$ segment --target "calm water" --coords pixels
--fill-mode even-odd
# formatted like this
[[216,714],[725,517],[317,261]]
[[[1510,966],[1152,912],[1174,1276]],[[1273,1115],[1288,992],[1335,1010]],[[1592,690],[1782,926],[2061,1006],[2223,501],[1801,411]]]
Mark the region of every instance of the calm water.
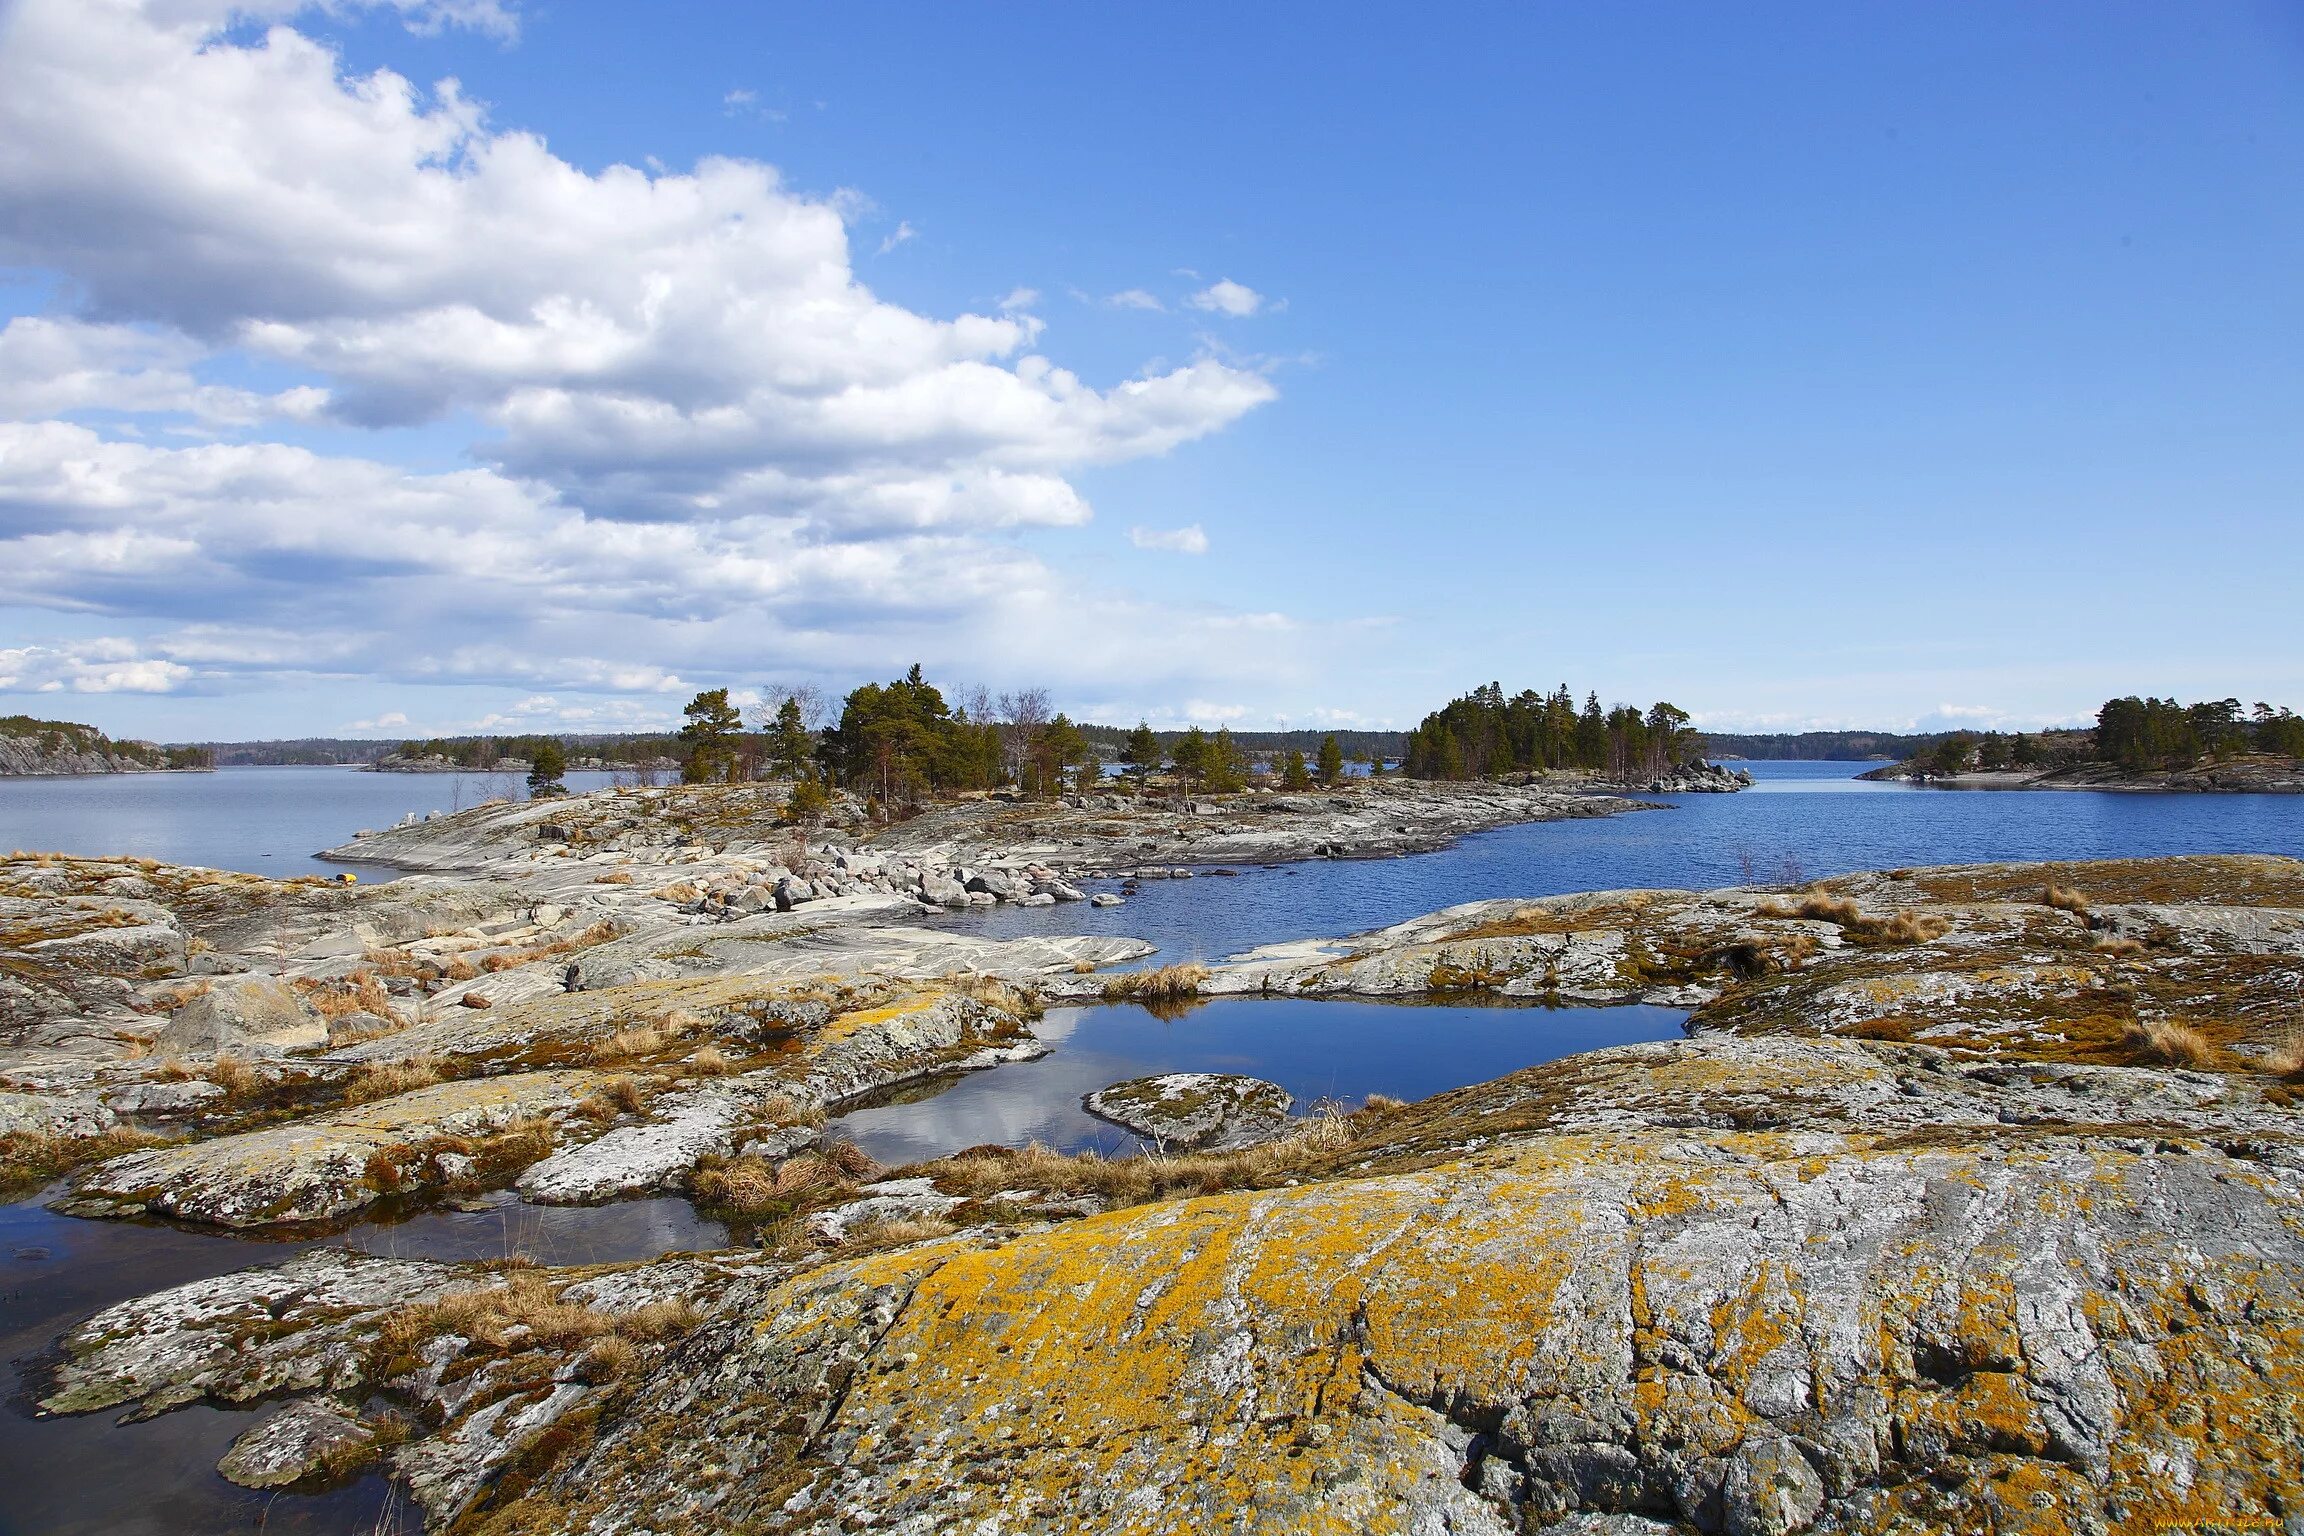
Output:
[[[57,1215],[35,1199],[0,1205],[0,1461],[0,1536],[215,1532],[416,1532],[419,1524],[377,1475],[317,1497],[267,1495],[237,1488],[213,1470],[230,1443],[276,1404],[239,1411],[197,1405],[136,1425],[116,1426],[119,1410],[65,1418],[35,1419],[29,1405],[42,1359],[62,1332],[96,1310],[126,1298],[260,1264],[283,1262],[316,1242],[280,1242],[182,1230],[163,1225],[83,1220]],[[728,1231],[676,1198],[647,1199],[594,1208],[533,1207],[505,1193],[475,1211],[433,1210],[396,1223],[366,1223],[324,1241],[382,1255],[454,1261],[528,1256],[555,1265],[623,1262],[667,1252],[727,1247]]]
[[1222,999],[1166,1021],[1135,1005],[1052,1010],[1035,1031],[1058,1045],[1048,1057],[950,1080],[931,1096],[852,1112],[832,1124],[885,1164],[902,1164],[988,1143],[1021,1146],[1036,1141],[1065,1150],[1133,1151],[1137,1139],[1082,1109],[1083,1095],[1120,1080],[1167,1071],[1229,1072],[1264,1078],[1289,1089],[1302,1113],[1324,1098],[1354,1107],[1374,1091],[1413,1101],[1575,1052],[1681,1035],[1684,1012],[1638,1005],[1601,1009],[1433,1006],[1275,999]]
[[1479,834],[1442,853],[1408,858],[1238,868],[1237,878],[1145,883],[1120,908],[997,908],[939,919],[1001,936],[1051,932],[1131,935],[1161,946],[1156,962],[1221,958],[1263,943],[1367,930],[1469,900],[1631,887],[1704,888],[1917,864],[2241,852],[2304,856],[2304,796],[1953,791],[1857,782],[1862,763],[1754,762],[1755,788],[1738,794],[1659,797],[1673,808],[1591,820],[1524,825]]
[[[280,877],[308,874],[335,875],[350,867],[317,861],[315,852],[347,842],[357,829],[386,827],[409,812],[452,811],[495,797],[526,798],[524,775],[505,773],[410,774],[365,772],[344,767],[236,767],[209,773],[120,774],[48,779],[0,777],[0,850],[23,849],[97,856],[123,854]],[[569,773],[570,790],[600,789],[612,781],[608,772]],[[390,879],[392,871],[362,864],[356,871],[363,881]]]

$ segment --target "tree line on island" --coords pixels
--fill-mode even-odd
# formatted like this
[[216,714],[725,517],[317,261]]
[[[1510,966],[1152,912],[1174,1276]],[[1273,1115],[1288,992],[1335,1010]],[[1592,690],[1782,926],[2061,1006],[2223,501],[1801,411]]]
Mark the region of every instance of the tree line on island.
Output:
[[[1046,689],[1028,689],[996,695],[978,688],[949,697],[915,665],[900,679],[860,686],[842,698],[836,716],[813,688],[775,689],[750,729],[726,688],[700,691],[684,710],[685,723],[676,736],[682,779],[692,783],[742,782],[761,776],[794,781],[797,815],[814,813],[831,787],[850,789],[881,814],[939,797],[974,791],[1012,790],[1029,798],[1130,788],[1143,793],[1156,773],[1186,794],[1243,790],[1263,765],[1228,728],[1160,733],[1141,720],[1133,729],[1083,726],[1052,707]],[[1309,757],[1300,745],[1273,753],[1268,775],[1282,788],[1297,789],[1341,781],[1347,771],[1347,752],[1335,733],[1328,733]],[[1108,758],[1125,770],[1119,785],[1106,776]],[[1362,759],[1380,773],[1381,759]]]
[[1691,727],[1689,713],[1660,700],[1645,711],[1625,703],[1604,710],[1596,692],[1588,693],[1581,709],[1564,683],[1547,695],[1526,689],[1508,698],[1493,681],[1429,714],[1407,737],[1405,764],[1409,776],[1438,780],[1468,780],[1515,772],[1578,769],[1607,773],[1620,778],[1652,775],[1703,757],[1705,736]]
[[2246,708],[2237,697],[2181,705],[2176,699],[2131,695],[2105,701],[2092,728],[2034,733],[1953,732],[1910,759],[1931,773],[1947,775],[1972,771],[2045,770],[2107,763],[2134,772],[2186,770],[2202,763],[2258,754],[2291,759],[2304,758],[2304,719],[2290,709],[2259,702]]

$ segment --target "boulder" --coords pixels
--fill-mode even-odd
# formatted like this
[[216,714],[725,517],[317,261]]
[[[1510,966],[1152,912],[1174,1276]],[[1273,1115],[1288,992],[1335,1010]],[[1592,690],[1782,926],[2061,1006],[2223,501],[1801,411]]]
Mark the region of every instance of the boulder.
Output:
[[179,1082],[150,1082],[133,1084],[109,1093],[106,1102],[112,1110],[121,1114],[160,1117],[187,1114],[225,1096],[225,1090],[218,1084],[200,1078]]
[[1124,904],[1124,899],[1121,895],[1110,892],[1098,892],[1089,897],[1089,904],[1094,907],[1114,907]]
[[923,899],[934,905],[950,908],[961,908],[968,905],[968,892],[960,883],[942,876],[924,875],[919,888]]
[[244,975],[216,979],[204,993],[179,1009],[154,1040],[164,1054],[212,1054],[239,1051],[274,1053],[324,1046],[329,1041],[326,1020],[286,983],[272,976]]
[[1162,1147],[1227,1150],[1255,1145],[1287,1133],[1293,1098],[1284,1088],[1263,1080],[1232,1074],[1178,1072],[1127,1080],[1088,1094],[1082,1101],[1089,1112],[1150,1139]]
[[355,1043],[361,1040],[392,1032],[398,1027],[394,1022],[379,1015],[365,1011],[356,1011],[328,1020],[326,1025],[328,1045],[333,1046]]
[[1003,901],[1013,901],[1027,892],[1027,888],[1002,871],[988,870],[975,874],[965,885],[971,893],[986,894]]
[[311,1479],[341,1474],[371,1459],[377,1438],[374,1430],[349,1410],[329,1399],[308,1399],[290,1403],[239,1436],[216,1466],[219,1473],[235,1484],[260,1491],[281,1488]]

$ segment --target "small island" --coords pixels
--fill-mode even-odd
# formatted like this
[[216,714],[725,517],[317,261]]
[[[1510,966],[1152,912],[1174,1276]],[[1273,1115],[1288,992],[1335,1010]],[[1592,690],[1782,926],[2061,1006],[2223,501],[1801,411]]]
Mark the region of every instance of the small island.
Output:
[[2304,793],[2304,716],[2260,702],[2245,711],[2238,698],[2181,706],[2174,700],[2129,696],[2105,702],[2093,728],[2036,733],[1954,733],[1923,754],[1858,775],[1865,780],[1906,782],[1944,788],[2256,793]]

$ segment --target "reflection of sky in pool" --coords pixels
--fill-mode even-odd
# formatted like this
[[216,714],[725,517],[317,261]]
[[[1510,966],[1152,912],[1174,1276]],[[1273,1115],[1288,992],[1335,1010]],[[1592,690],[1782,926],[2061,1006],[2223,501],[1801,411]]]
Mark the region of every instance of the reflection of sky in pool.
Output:
[[1336,1001],[1221,999],[1167,1021],[1134,1004],[1053,1010],[1035,1028],[1057,1048],[1046,1058],[959,1077],[931,1096],[852,1112],[833,1124],[884,1163],[899,1164],[986,1143],[1020,1146],[1035,1140],[1063,1149],[1134,1147],[1134,1138],[1081,1109],[1083,1095],[1114,1082],[1158,1072],[1186,1070],[1239,1073],[1278,1082],[1296,1096],[1300,1111],[1325,1097],[1354,1105],[1374,1091],[1413,1101],[1567,1054],[1636,1041],[1679,1037],[1683,1012],[1641,1006],[1573,1009],[1401,1005]]

